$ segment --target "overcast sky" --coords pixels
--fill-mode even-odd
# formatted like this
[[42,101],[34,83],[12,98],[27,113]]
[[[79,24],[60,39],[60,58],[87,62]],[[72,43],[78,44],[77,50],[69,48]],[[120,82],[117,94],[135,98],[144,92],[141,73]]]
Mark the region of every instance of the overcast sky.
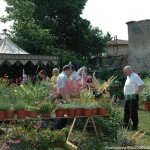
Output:
[[[126,22],[131,21],[137,21],[146,19],[150,19],[150,0],[88,0],[88,1],[83,12],[83,13],[82,17],[87,19],[91,21],[91,24],[95,27],[99,27],[105,34],[107,31],[113,36],[117,35],[118,39],[128,39],[128,35]],[[6,4],[5,4],[4,0],[0,0],[0,16],[6,14],[5,12],[5,8]],[[10,25],[10,23],[4,24],[0,23],[0,31],[1,33],[3,28],[7,28],[8,29]]]

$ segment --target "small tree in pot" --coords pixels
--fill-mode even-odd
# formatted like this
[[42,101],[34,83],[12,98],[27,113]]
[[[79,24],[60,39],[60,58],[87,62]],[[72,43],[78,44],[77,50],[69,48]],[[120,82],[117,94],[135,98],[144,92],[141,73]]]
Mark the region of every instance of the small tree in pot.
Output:
[[54,109],[54,104],[52,102],[48,101],[44,101],[40,103],[39,106],[39,112],[42,116],[43,117],[50,117],[50,111],[51,113]]

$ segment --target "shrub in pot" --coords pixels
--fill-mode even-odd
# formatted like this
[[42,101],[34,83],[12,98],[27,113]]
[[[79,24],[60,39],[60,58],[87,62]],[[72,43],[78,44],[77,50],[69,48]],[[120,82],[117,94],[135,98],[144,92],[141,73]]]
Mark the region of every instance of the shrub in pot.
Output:
[[71,104],[66,105],[67,116],[70,117],[75,117],[76,113],[76,106],[75,105],[70,103]]
[[6,102],[2,99],[0,99],[0,120],[1,120],[5,119],[6,113],[5,113],[7,106],[6,107]]
[[84,106],[84,115],[87,116],[92,116],[93,114],[93,104],[91,103],[92,104],[88,104]]
[[76,106],[76,111],[75,116],[82,116],[83,114],[83,109],[84,111],[82,104],[77,103]]
[[7,108],[6,111],[6,118],[14,118],[15,110],[14,105],[10,103],[9,103]]
[[48,102],[44,101],[46,102],[41,102],[39,105],[39,112],[42,116],[43,117],[50,117],[50,113],[53,109],[54,111],[54,104],[51,102],[50,101]]
[[147,111],[150,111],[150,95],[147,95],[146,98],[146,100],[144,104]]
[[28,115],[28,117],[32,118],[36,118],[38,116],[38,112],[39,108],[36,106],[28,106],[28,112],[29,110]]
[[17,100],[15,104],[14,105],[15,111],[16,109],[17,118],[20,119],[24,119],[25,118],[27,114],[25,108],[26,107],[26,103],[22,100]]
[[91,106],[93,110],[93,115],[98,115],[98,104],[99,103],[95,102],[91,104],[93,106]]
[[108,114],[109,112],[107,111],[111,109],[111,100],[109,96],[109,95],[106,94],[105,96],[104,94],[98,105],[99,109],[98,112],[99,110],[99,115],[102,116],[108,116]]
[[66,109],[63,104],[59,104],[58,106],[57,104],[57,108],[55,110],[56,117],[64,117],[64,115],[66,111]]

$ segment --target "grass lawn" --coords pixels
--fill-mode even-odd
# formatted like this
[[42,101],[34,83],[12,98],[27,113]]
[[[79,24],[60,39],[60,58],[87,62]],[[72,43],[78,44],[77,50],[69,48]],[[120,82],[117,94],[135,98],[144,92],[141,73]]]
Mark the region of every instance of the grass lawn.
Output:
[[[140,102],[139,111],[138,110],[139,118],[139,126],[138,130],[142,130],[141,133],[143,132],[147,132],[146,133],[143,137],[142,139],[143,145],[144,146],[150,146],[150,112],[146,111],[144,107],[144,103]],[[122,113],[122,117],[124,113],[124,107],[123,109],[124,103],[124,102],[122,99],[119,103],[119,109],[120,109]],[[136,133],[131,131],[130,130],[131,134],[132,134]]]

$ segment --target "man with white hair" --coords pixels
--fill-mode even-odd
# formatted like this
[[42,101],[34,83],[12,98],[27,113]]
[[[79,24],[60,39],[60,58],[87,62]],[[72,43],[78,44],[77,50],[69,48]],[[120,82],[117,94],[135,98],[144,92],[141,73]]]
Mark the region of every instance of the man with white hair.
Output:
[[139,119],[138,118],[138,106],[139,94],[140,90],[141,92],[145,85],[144,84],[144,83],[139,76],[135,73],[133,71],[131,66],[125,66],[124,68],[124,72],[127,77],[124,87],[125,104],[124,109],[124,127],[129,129],[130,127],[130,121],[129,121],[131,118],[133,123],[132,130],[137,130],[138,126]]

